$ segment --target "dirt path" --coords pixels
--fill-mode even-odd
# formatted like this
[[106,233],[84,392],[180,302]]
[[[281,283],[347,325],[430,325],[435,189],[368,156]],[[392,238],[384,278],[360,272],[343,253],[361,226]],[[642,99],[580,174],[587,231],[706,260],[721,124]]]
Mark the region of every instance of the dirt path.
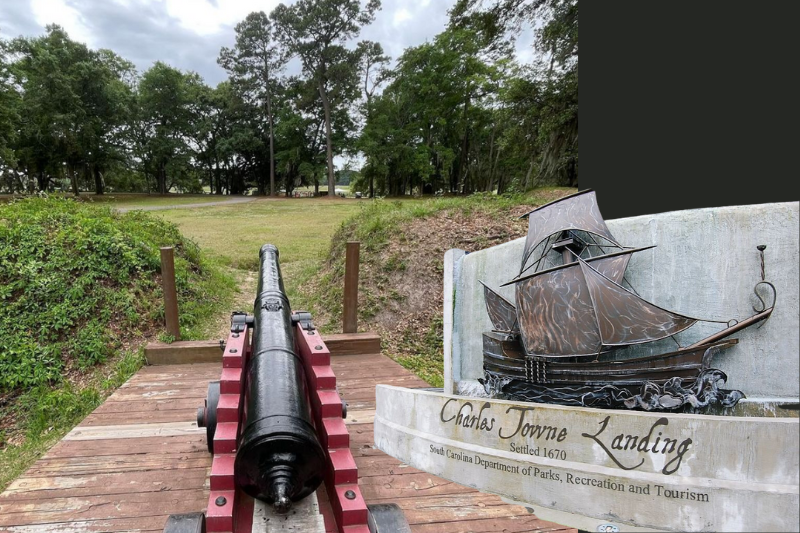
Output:
[[150,211],[166,210],[188,208],[195,208],[233,204],[246,203],[254,201],[258,198],[252,197],[238,197],[220,201],[198,203],[169,205],[147,206],[116,207],[116,210],[120,212],[126,212],[135,210]]
[[219,315],[211,328],[213,335],[209,338],[214,339],[226,339],[230,330],[230,322],[231,312],[236,311],[243,311],[252,314],[253,310],[253,301],[255,297],[255,292],[258,280],[256,271],[246,271],[230,268],[229,272],[233,275],[237,282],[237,291],[230,310]]

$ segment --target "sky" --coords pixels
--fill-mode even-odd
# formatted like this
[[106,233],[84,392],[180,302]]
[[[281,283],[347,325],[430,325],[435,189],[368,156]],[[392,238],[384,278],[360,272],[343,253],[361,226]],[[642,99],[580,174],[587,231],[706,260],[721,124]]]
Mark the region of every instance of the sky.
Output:
[[[281,1],[277,0],[0,0],[0,38],[43,35],[45,25],[55,23],[64,27],[72,39],[85,43],[92,48],[108,48],[135,64],[140,73],[159,60],[179,69],[197,71],[211,87],[226,79],[226,73],[216,62],[221,46],[233,47],[235,41],[234,26],[251,12],[261,10],[269,14]],[[362,29],[358,38],[380,42],[386,54],[396,60],[408,46],[416,46],[432,39],[446,27],[448,12],[455,0],[382,0],[382,7],[372,24]],[[532,57],[532,32],[525,32],[517,42],[517,56],[523,63]]]

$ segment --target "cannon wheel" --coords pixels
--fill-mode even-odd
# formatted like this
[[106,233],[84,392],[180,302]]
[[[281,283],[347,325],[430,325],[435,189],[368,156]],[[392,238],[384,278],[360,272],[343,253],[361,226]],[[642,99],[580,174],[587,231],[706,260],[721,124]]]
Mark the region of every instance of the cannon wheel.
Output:
[[401,508],[396,504],[374,504],[368,505],[368,526],[370,533],[411,533],[411,528],[406,520]]
[[217,407],[219,402],[220,392],[220,380],[208,382],[207,397],[204,402],[204,407],[199,407],[197,413],[197,423],[198,427],[206,427],[207,445],[208,451],[213,454],[213,441],[217,425]]

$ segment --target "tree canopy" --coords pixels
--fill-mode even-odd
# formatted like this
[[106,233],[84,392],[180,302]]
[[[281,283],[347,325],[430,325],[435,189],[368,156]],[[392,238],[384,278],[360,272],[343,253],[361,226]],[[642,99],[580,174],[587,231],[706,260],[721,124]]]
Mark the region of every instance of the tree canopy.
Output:
[[[109,50],[95,50],[71,39],[62,27],[50,25],[42,36],[0,39],[0,192],[83,191],[211,192],[217,194],[290,194],[298,187],[327,185],[330,192],[344,175],[351,188],[371,195],[391,195],[522,190],[545,184],[577,185],[578,173],[578,0],[456,0],[447,27],[430,41],[407,49],[393,61],[378,42],[357,40],[361,28],[373,22],[380,0],[300,0],[276,7],[271,13],[253,12],[235,27],[235,46],[221,49],[217,63],[228,73],[228,80],[210,88],[197,73],[182,71],[160,61],[138,73],[133,64]],[[533,61],[522,65],[514,55],[514,40],[524,28],[536,28]],[[348,156],[352,163],[337,171],[333,167],[336,156]],[[300,65],[300,74],[287,74],[289,62]]]

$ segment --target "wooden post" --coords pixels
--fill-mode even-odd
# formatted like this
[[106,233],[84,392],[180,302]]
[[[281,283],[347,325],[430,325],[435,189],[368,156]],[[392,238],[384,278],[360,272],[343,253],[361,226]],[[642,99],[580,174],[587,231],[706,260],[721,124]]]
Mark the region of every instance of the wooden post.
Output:
[[175,277],[173,247],[160,247],[162,282],[163,286],[165,310],[166,324],[167,332],[173,336],[174,340],[180,340],[180,332]]
[[359,264],[359,258],[360,242],[347,242],[346,251],[344,293],[343,316],[343,333],[357,333],[358,286]]

